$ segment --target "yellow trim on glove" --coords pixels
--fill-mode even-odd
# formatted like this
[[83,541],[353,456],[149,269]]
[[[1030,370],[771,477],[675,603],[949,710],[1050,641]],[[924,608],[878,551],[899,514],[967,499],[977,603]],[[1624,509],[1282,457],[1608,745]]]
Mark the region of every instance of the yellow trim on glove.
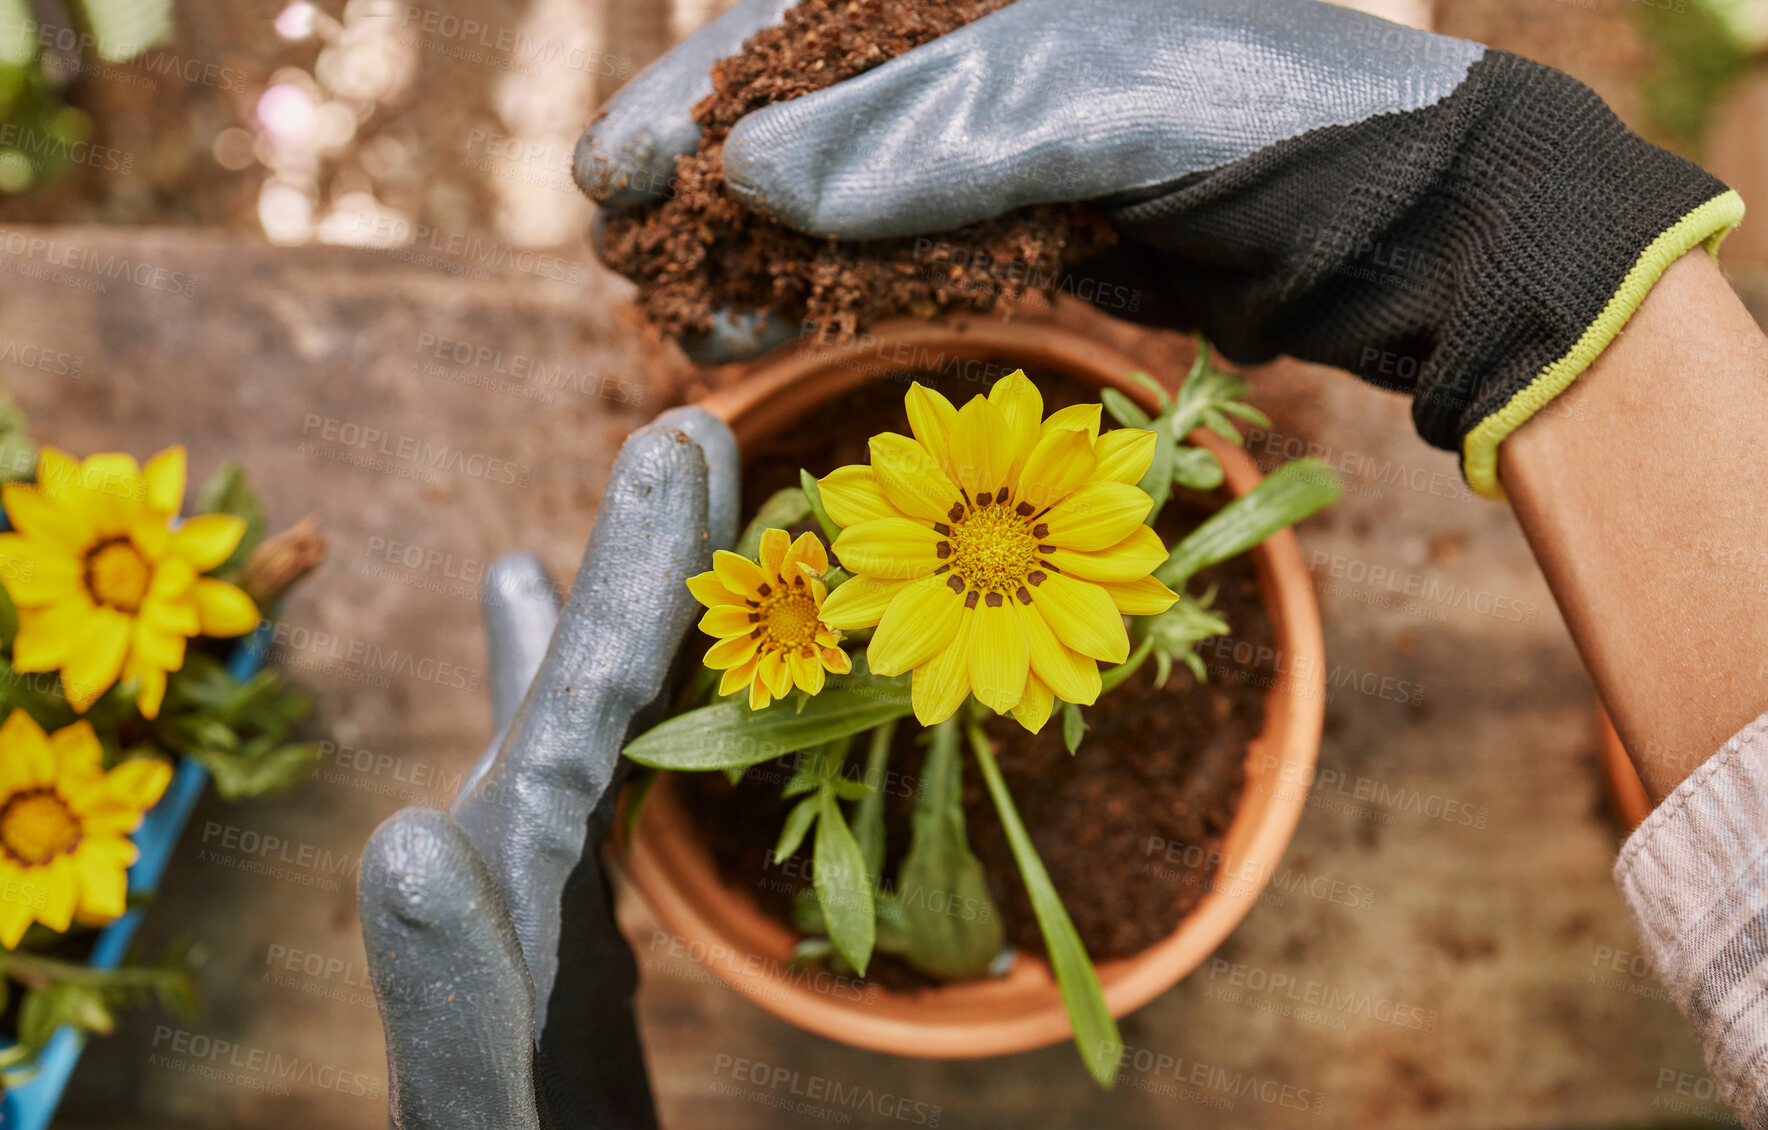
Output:
[[1476,493],[1501,502],[1506,496],[1497,475],[1497,453],[1500,443],[1574,381],[1615,338],[1669,266],[1696,245],[1705,244],[1709,254],[1716,256],[1720,242],[1744,217],[1744,203],[1735,191],[1727,191],[1695,208],[1651,242],[1641,254],[1596,319],[1585,330],[1567,354],[1543,368],[1529,384],[1469,432],[1464,441],[1464,474]]

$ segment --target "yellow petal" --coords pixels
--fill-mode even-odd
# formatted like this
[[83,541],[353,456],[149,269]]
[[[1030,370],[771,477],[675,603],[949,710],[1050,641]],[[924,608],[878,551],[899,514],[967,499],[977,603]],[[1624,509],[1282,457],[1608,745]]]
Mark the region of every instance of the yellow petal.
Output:
[[762,533],[758,555],[758,563],[770,579],[780,579],[781,569],[791,544],[790,535],[784,529],[769,528]]
[[941,462],[913,439],[894,433],[882,433],[870,439],[869,448],[873,476],[890,504],[904,515],[936,521],[947,521],[953,508],[962,502],[957,489],[942,467]]
[[1093,705],[1101,692],[1101,678],[1095,661],[1076,652],[1058,639],[1046,618],[1039,610],[1040,605],[1035,597],[1031,606],[1017,605],[1029,645],[1031,667],[1035,676],[1058,698],[1081,705]]
[[36,488],[48,499],[65,498],[78,478],[80,470],[79,461],[69,453],[46,443],[40,448],[35,477]]
[[61,500],[68,507],[82,511],[95,526],[100,534],[111,535],[124,533],[130,521],[147,503],[147,488],[135,459],[124,453],[97,453],[82,461],[76,479]]
[[98,530],[83,512],[60,501],[51,500],[30,486],[18,483],[6,483],[0,490],[0,496],[13,528],[30,538],[43,541],[71,554],[82,554],[98,537]]
[[171,534],[170,551],[189,562],[197,573],[205,572],[222,564],[239,544],[246,530],[244,521],[235,516],[226,514],[204,514],[191,517],[181,522]]
[[43,730],[28,713],[21,709],[15,709],[0,726],[0,761],[8,790],[39,787],[53,783],[56,777],[57,765],[52,746]]
[[750,660],[726,670],[721,678],[717,693],[720,697],[730,695],[740,688],[749,686],[754,676],[757,664],[752,657]]
[[1034,591],[1034,607],[1048,623],[1059,640],[1082,655],[1107,663],[1121,663],[1128,657],[1129,641],[1121,616],[1109,595],[1098,585],[1052,572]]
[[97,616],[97,608],[81,593],[55,605],[40,609],[21,609],[19,613],[19,630],[14,642],[12,661],[15,669],[22,672],[40,672],[57,670],[65,663],[87,631],[91,617]]
[[871,670],[878,675],[892,676],[914,668],[935,655],[947,645],[956,631],[963,599],[948,586],[944,577],[926,577],[902,588],[882,615],[868,650]]
[[757,670],[757,680],[765,682],[773,698],[782,698],[790,692],[792,684],[791,673],[784,656],[779,651],[770,651],[761,656]]
[[54,931],[65,932],[71,926],[79,895],[78,870],[67,855],[58,855],[43,867],[33,869],[33,878],[42,882],[47,894],[46,902],[36,910],[37,920]]
[[1096,462],[1091,441],[1085,432],[1077,429],[1061,429],[1040,437],[1025,462],[1014,497],[1030,505],[1035,512],[1045,510],[1084,485],[1093,474]]
[[17,533],[0,533],[0,582],[18,607],[37,607],[58,601],[79,592],[84,582],[84,572],[79,559],[47,542],[34,540]]
[[1150,576],[1128,582],[1101,583],[1099,587],[1106,591],[1120,613],[1127,615],[1154,615],[1167,611],[1178,599],[1178,595],[1154,577]]
[[[34,920],[34,916],[29,906],[0,901],[0,945],[9,950],[15,949]],[[20,880],[20,892],[21,898],[28,893],[34,895],[34,889],[29,880]]]
[[845,651],[837,647],[826,646],[818,648],[819,657],[824,666],[831,674],[847,674],[851,672],[852,668],[851,656]]
[[742,594],[732,591],[720,580],[716,572],[710,570],[689,578],[686,583],[692,595],[703,605],[710,608],[726,605],[745,605],[746,599]]
[[759,670],[759,658],[756,665],[756,672],[749,684],[749,690],[748,703],[751,710],[758,710],[765,709],[772,701],[772,696],[765,679],[761,677]]
[[918,382],[913,382],[905,399],[910,428],[914,437],[938,462],[948,475],[952,474],[950,455],[952,431],[956,421],[957,411],[947,398],[938,392]]
[[166,516],[154,511],[145,509],[140,511],[129,521],[127,534],[137,551],[150,562],[159,562],[173,543],[173,532],[168,524],[169,520]]
[[148,504],[155,509],[172,514],[178,514],[182,509],[187,473],[186,449],[181,445],[175,445],[158,453],[147,462],[142,472],[146,485]]
[[1012,715],[1026,729],[1032,733],[1038,733],[1047,722],[1053,709],[1054,698],[1051,691],[1033,674],[1027,680],[1025,693],[1021,700],[1012,710]]
[[165,557],[155,565],[153,578],[148,589],[148,599],[174,599],[182,597],[190,591],[195,582],[197,575],[192,564],[181,556]]
[[144,625],[161,634],[175,636],[196,636],[201,630],[200,618],[193,598],[189,596],[170,598],[150,594],[139,611],[139,619]]
[[83,712],[117,681],[127,652],[130,634],[130,618],[110,608],[96,608],[87,620],[87,632],[72,648],[61,670],[61,681],[69,702],[77,712]]
[[1023,697],[1029,669],[1029,645],[1018,612],[998,593],[987,593],[976,607],[971,629],[969,673],[973,693],[979,701],[1002,715],[1011,710]]
[[844,529],[836,541],[834,550],[844,567],[851,573],[884,580],[906,580],[928,575],[941,564],[936,547],[946,540],[927,522],[899,517],[867,521]]
[[852,630],[875,626],[893,599],[910,582],[883,580],[861,576],[851,579],[832,592],[824,602],[818,618],[825,624],[835,629]]
[[1155,455],[1158,434],[1150,430],[1126,427],[1115,429],[1100,436],[1095,444],[1096,466],[1093,477],[1101,480],[1125,483],[1133,485],[1139,483],[1149,468]]
[[76,855],[75,863],[80,885],[79,910],[82,916],[103,921],[109,921],[121,916],[126,909],[126,871],[97,853],[80,852]]
[[825,669],[819,657],[794,652],[787,657],[787,664],[793,684],[799,689],[811,695],[816,695],[823,689],[825,681]]
[[839,468],[818,482],[818,486],[825,511],[836,525],[844,527],[877,518],[901,516],[901,512],[887,499],[870,467],[851,465]]
[[1011,485],[1039,438],[1043,413],[1043,400],[1040,392],[1020,369],[995,382],[987,398],[1001,413],[1006,423],[1012,456],[1004,483]]
[[152,719],[157,717],[163,702],[167,684],[166,669],[143,670],[140,674],[141,684],[137,694],[136,704],[139,711],[145,718]]
[[1084,580],[1123,582],[1135,580],[1147,575],[1167,561],[1168,552],[1155,530],[1144,524],[1137,524],[1129,536],[1111,548],[1089,553],[1061,547],[1042,555],[1064,573]]
[[1097,551],[1119,543],[1132,534],[1136,526],[1143,522],[1152,508],[1152,499],[1137,487],[1121,483],[1094,481],[1074,492],[1056,504],[1042,520],[1048,532],[1038,534],[1040,541],[1082,551]]
[[730,551],[720,550],[713,554],[713,571],[728,589],[752,599],[759,599],[763,594],[763,587],[767,585],[767,579],[762,570],[756,563]]
[[956,482],[973,499],[980,501],[979,495],[991,495],[1012,485],[1010,474],[1015,454],[1015,441],[1006,418],[999,408],[981,396],[972,398],[958,413],[954,428],[951,458]]
[[917,721],[924,726],[932,726],[951,717],[970,694],[969,665],[971,626],[974,616],[973,609],[965,608],[961,611],[957,629],[946,647],[926,663],[914,669],[912,678],[911,701]]
[[746,663],[754,657],[759,644],[759,638],[752,633],[747,635],[722,639],[708,650],[703,660],[704,667],[716,670],[730,669]]
[[796,565],[803,565],[813,574],[818,577],[827,572],[829,567],[827,553],[821,540],[815,533],[806,532],[799,535],[786,554],[782,566],[782,576]]
[[240,635],[255,629],[260,619],[257,606],[243,590],[233,585],[207,577],[197,578],[192,592],[199,618],[202,634],[209,637],[226,638]]
[[159,801],[169,784],[173,775],[172,766],[167,761],[154,757],[138,757],[123,762],[105,776],[104,789],[109,798],[116,802],[144,812]]
[[82,719],[49,735],[48,743],[63,773],[78,776],[102,773],[103,749],[90,723]]
[[1102,416],[1102,405],[1096,402],[1068,406],[1053,413],[1044,422],[1042,429],[1043,434],[1048,434],[1055,430],[1077,428],[1086,431],[1091,439],[1097,440],[1100,434],[1100,427]]
[[758,614],[744,605],[732,605],[726,604],[707,610],[698,623],[699,629],[708,635],[718,638],[747,635],[753,632],[758,622]]

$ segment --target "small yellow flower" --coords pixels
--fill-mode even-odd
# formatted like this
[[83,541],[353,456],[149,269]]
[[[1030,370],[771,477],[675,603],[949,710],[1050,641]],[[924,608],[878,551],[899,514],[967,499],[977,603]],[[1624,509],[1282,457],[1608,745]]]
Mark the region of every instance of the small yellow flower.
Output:
[[958,410],[941,394],[915,383],[906,401],[913,438],[886,432],[870,440],[870,466],[843,466],[819,483],[825,509],[842,530],[833,547],[843,567],[856,576],[833,593],[822,609],[823,622],[840,629],[878,628],[867,650],[871,670],[886,676],[913,670],[912,697],[916,718],[925,726],[948,719],[971,693],[998,713],[1011,713],[1034,733],[1047,721],[1056,698],[1088,706],[1102,687],[1097,663],[1125,661],[1130,642],[1121,616],[1163,613],[1178,597],[1150,574],[1167,559],[1167,549],[1145,522],[1153,503],[1137,485],[1155,455],[1155,433],[1133,428],[1100,434],[1100,405],[1066,407],[1044,420],[1042,396],[1022,372],[1014,372]]
[[125,912],[127,869],[138,854],[129,837],[165,790],[173,775],[170,764],[157,758],[130,759],[108,772],[102,768],[102,748],[89,723],[82,721],[47,735],[25,711],[15,709],[0,728],[0,892],[0,944],[14,949],[33,920],[58,931],[66,931],[77,916],[82,923],[100,926]]
[[156,718],[164,696],[167,673],[181,668],[188,636],[235,637],[255,628],[260,618],[255,604],[240,588],[200,574],[221,564],[236,548],[246,528],[238,517],[216,514],[195,516],[175,524],[186,484],[186,456],[181,445],[161,451],[142,468],[127,454],[98,454],[81,462],[47,445],[41,452],[35,485],[8,483],[0,491],[14,532],[0,534],[0,582],[19,610],[20,626],[13,648],[12,665],[21,672],[60,671],[64,691],[75,711],[84,711],[120,678],[141,680],[137,707],[146,718]]
[[708,610],[698,627],[718,640],[704,657],[707,668],[724,671],[719,688],[720,696],[748,686],[750,708],[758,710],[788,693],[793,685],[813,696],[823,689],[826,671],[842,675],[851,671],[851,659],[838,645],[842,635],[828,627],[819,614],[829,593],[822,578],[829,568],[826,550],[815,534],[804,533],[793,543],[785,530],[769,529],[762,536],[758,563],[731,552],[717,551],[712,570],[688,579],[689,590]]

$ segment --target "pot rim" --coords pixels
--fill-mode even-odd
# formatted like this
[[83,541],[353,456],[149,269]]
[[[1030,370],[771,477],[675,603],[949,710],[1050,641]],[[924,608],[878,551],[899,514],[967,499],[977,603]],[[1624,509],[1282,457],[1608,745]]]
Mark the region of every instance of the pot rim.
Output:
[[[664,775],[651,790],[623,856],[630,881],[672,937],[669,949],[682,948],[750,1001],[802,1028],[854,1046],[918,1058],[974,1058],[1032,1050],[1073,1038],[1058,988],[1044,960],[1021,953],[1007,977],[900,993],[788,963],[797,934],[762,913],[752,897],[725,885]],[[1275,871],[1309,796],[1322,728],[1325,697],[1323,636],[1313,588],[1294,531],[1286,529],[1252,550],[1279,654],[1290,659],[1267,693],[1265,725],[1247,749],[1246,782],[1234,819],[1220,845],[1221,858],[1212,887],[1169,936],[1135,955],[1097,965],[1111,1014],[1119,1018],[1151,1001],[1196,968],[1242,921]],[[892,321],[842,343],[801,346],[766,357],[742,383],[716,391],[700,404],[731,425],[741,448],[764,441],[818,403],[897,370],[953,360],[965,365],[1004,356],[1029,369],[1050,369],[1098,388],[1116,387],[1152,411],[1152,395],[1127,376],[1143,365],[1064,326],[964,317],[938,322]],[[1250,491],[1263,475],[1243,450],[1200,428],[1189,438],[1216,454],[1235,497]]]

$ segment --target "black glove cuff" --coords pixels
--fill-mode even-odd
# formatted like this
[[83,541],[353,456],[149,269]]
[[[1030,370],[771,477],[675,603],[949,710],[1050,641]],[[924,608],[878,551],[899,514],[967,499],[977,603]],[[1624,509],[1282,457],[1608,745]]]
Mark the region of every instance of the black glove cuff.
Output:
[[1313,130],[1218,169],[1101,204],[1121,234],[1174,255],[1176,297],[1230,358],[1248,363],[1286,354],[1346,369],[1376,384],[1413,394],[1413,418],[1427,443],[1462,453],[1464,474],[1480,494],[1503,498],[1495,473],[1497,444],[1572,381],[1606,347],[1669,264],[1701,242],[1711,249],[1742,218],[1742,201],[1711,174],[1631,133],[1593,91],[1568,75],[1504,52],[1488,50],[1453,94],[1423,109]]

